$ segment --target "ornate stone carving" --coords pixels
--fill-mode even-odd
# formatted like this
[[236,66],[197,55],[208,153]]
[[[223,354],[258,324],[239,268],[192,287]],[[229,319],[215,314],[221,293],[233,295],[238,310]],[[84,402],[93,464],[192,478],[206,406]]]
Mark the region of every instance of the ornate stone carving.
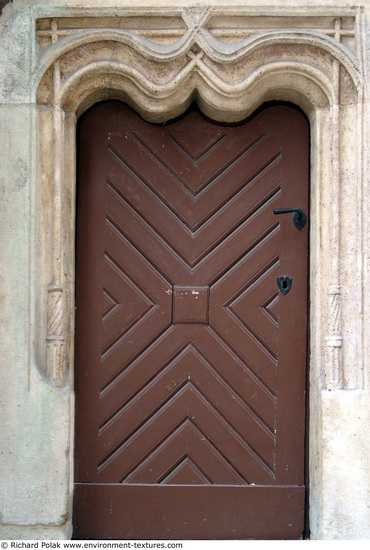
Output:
[[160,10],[150,17],[145,11],[122,10],[123,18],[102,17],[96,18],[42,19],[38,20],[39,60],[37,79],[44,75],[38,93],[39,103],[51,104],[53,98],[50,67],[57,61],[55,71],[60,72],[60,89],[54,91],[54,98],[66,111],[72,108],[68,98],[79,95],[83,111],[88,101],[93,102],[120,93],[148,119],[159,120],[180,114],[197,94],[199,102],[207,113],[217,118],[242,119],[250,113],[268,92],[268,77],[273,74],[277,81],[283,72],[293,74],[303,96],[315,81],[320,87],[324,96],[329,97],[333,84],[326,76],[333,60],[337,60],[349,78],[342,78],[342,95],[354,96],[359,80],[358,62],[356,55],[355,17],[353,12],[346,13],[341,19],[332,15],[310,18],[309,14],[294,16],[271,15],[267,18],[244,10],[188,9],[175,11],[171,16]]
[[53,384],[58,387],[63,387],[65,382],[65,348],[64,325],[64,314],[65,316],[63,297],[63,288],[59,285],[50,285],[48,289],[47,327],[47,363],[46,372],[48,377]]
[[326,366],[325,387],[328,389],[341,389],[343,385],[342,343],[341,326],[341,314],[340,291],[340,286],[334,285],[329,287],[328,294],[327,335],[325,339],[326,347]]
[[[35,78],[38,83],[37,102],[53,111],[54,125],[54,156],[56,165],[54,177],[57,210],[61,208],[62,178],[64,149],[62,129],[65,113],[80,114],[97,101],[112,98],[125,100],[149,121],[162,122],[181,115],[195,98],[203,112],[211,118],[225,122],[234,122],[244,119],[265,101],[278,100],[291,101],[301,106],[307,113],[325,111],[330,119],[332,140],[319,145],[328,149],[321,155],[333,158],[329,170],[330,190],[330,219],[327,230],[330,235],[327,325],[321,327],[325,344],[325,386],[329,389],[343,387],[340,278],[340,194],[341,178],[340,151],[341,145],[340,108],[357,103],[362,91],[360,39],[357,34],[360,10],[356,8],[347,10],[327,9],[313,16],[307,8],[282,15],[281,10],[227,9],[222,8],[157,10],[148,13],[145,9],[130,10],[122,8],[111,13],[107,9],[97,17],[79,16],[77,9],[72,17],[44,18],[37,21],[38,57]],[[63,375],[62,358],[64,353],[63,340],[48,336],[49,368],[51,379],[61,379]],[[63,222],[60,211],[54,214],[54,281],[63,280],[61,267]],[[321,167],[311,174],[318,188],[323,184],[318,180]]]

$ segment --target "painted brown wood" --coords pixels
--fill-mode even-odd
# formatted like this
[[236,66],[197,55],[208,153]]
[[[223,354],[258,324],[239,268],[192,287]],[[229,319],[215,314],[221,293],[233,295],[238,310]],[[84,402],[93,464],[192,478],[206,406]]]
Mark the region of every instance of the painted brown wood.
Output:
[[[293,226],[291,214],[274,216],[273,208],[300,207],[308,211],[308,125],[302,114],[288,106],[269,106],[246,123],[233,127],[213,124],[194,109],[178,121],[162,126],[150,125],[124,104],[115,102],[98,105],[85,116],[80,127],[80,152],[77,242],[76,347],[76,440],[74,520],[76,538],[298,538],[303,530],[304,492],[304,448],[307,312],[307,256],[308,224],[299,231]],[[279,292],[276,279],[280,276],[292,276],[292,288],[285,296]],[[111,497],[115,513],[106,508]],[[233,509],[233,520],[222,520]],[[192,510],[189,503],[203,502]]]
[[84,484],[76,484],[76,506],[81,524],[89,525],[88,533],[82,531],[82,539],[86,533],[92,539],[106,538],[108,524],[112,532],[124,534],[127,539],[136,539],[139,532],[141,539],[163,539],[174,538],[187,540],[204,539],[263,539],[267,540],[296,539],[300,538],[303,513],[304,487],[275,487],[231,486],[197,486],[192,485],[162,486],[158,485]]

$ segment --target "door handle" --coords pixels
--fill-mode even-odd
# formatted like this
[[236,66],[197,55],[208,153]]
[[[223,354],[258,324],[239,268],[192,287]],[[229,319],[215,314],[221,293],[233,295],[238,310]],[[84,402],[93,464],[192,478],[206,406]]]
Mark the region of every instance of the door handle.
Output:
[[284,208],[280,209],[274,209],[274,213],[275,215],[288,213],[294,213],[293,218],[293,222],[294,226],[298,229],[302,229],[305,226],[306,222],[306,215],[304,211],[300,208]]

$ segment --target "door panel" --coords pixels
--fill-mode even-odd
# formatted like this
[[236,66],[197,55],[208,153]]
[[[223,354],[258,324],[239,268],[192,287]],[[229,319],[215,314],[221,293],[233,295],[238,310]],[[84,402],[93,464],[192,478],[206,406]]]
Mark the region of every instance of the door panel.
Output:
[[[307,310],[307,226],[297,231],[292,222],[292,214],[274,215],[274,208],[300,207],[308,211],[308,127],[305,118],[295,109],[285,106],[268,107],[240,126],[223,126],[207,121],[195,108],[180,120],[160,127],[147,123],[126,105],[114,101],[97,106],[82,119],[79,141],[80,151],[77,244],[76,375],[76,428],[74,522],[76,538],[298,538],[303,530],[304,494],[304,435]],[[277,277],[292,277],[291,291],[284,295],[278,290]]]

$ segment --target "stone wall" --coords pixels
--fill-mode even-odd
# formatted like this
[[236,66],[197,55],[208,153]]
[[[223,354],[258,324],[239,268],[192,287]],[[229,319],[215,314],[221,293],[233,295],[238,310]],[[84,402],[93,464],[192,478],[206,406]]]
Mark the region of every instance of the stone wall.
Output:
[[370,537],[369,398],[369,319],[370,295],[368,291],[370,234],[368,221],[370,108],[368,92],[370,60],[370,7],[367,2],[270,0],[268,9],[262,0],[171,0],[107,0],[27,1],[16,0],[4,7],[0,22],[0,148],[1,322],[1,393],[0,534],[2,538],[69,538],[72,527],[71,509],[73,434],[73,365],[75,130],[76,118],[96,101],[110,97],[126,100],[150,121],[164,121],[183,112],[195,96],[204,114],[221,121],[242,120],[266,100],[292,101],[305,111],[311,124],[310,357],[309,456],[311,537],[318,539],[365,539]]

